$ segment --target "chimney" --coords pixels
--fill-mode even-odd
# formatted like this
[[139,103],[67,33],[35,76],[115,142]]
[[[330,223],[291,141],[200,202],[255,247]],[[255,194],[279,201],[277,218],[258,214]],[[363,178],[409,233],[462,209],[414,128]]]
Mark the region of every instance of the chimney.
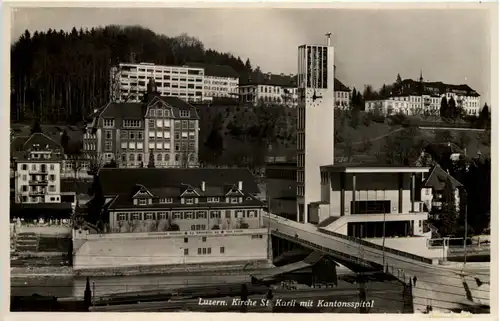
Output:
[[202,181],[201,184],[201,191],[204,192],[205,192],[206,186],[205,185],[205,181]]
[[243,182],[242,181],[238,181],[238,188],[241,192],[243,189]]

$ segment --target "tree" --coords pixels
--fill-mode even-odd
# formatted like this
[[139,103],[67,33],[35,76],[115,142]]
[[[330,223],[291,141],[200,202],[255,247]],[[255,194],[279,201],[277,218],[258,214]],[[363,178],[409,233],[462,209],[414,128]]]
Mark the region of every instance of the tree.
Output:
[[406,166],[415,164],[419,158],[422,150],[427,143],[419,134],[417,127],[407,127],[395,135],[391,135],[386,137],[384,146],[385,162],[389,164],[405,165]]
[[448,102],[448,111],[447,113],[449,118],[454,119],[455,119],[460,116],[459,115],[457,108],[455,99],[451,96]]
[[490,128],[491,126],[491,114],[490,114],[488,105],[485,103],[479,115],[479,125],[484,128]]
[[31,128],[31,134],[38,133],[42,133],[42,131],[40,123],[38,117],[34,122]]
[[440,113],[440,117],[443,119],[447,119],[449,116],[449,111],[448,102],[446,96],[443,96],[441,100]]
[[452,234],[455,232],[458,215],[456,200],[455,190],[452,182],[450,177],[448,176],[446,180],[445,185],[443,192],[442,206],[439,217],[442,225],[442,229],[441,234],[446,235]]
[[351,99],[351,106],[359,106],[359,104],[357,92],[356,88],[353,88]]
[[150,168],[155,168],[155,162],[153,150],[151,148],[149,155],[149,161],[147,167]]
[[67,155],[70,154],[69,145],[69,137],[66,130],[64,130],[61,136],[61,145],[65,154]]

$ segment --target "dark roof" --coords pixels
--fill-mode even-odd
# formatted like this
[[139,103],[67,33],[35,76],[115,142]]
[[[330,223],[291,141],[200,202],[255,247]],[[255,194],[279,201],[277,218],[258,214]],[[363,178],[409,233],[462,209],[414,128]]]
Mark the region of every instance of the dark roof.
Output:
[[122,123],[120,120],[127,119],[144,119],[148,109],[148,107],[152,106],[160,101],[172,107],[173,116],[179,119],[181,110],[190,110],[190,115],[189,119],[199,119],[197,112],[195,107],[181,99],[173,96],[165,96],[153,95],[147,98],[149,99],[148,103],[123,103],[111,102],[101,109],[99,116],[101,118],[112,118],[118,121],[116,125],[120,127]]
[[140,103],[121,103],[111,102],[104,108],[103,108],[99,116],[103,118],[126,119],[140,119],[144,117],[146,109],[144,104]]
[[435,190],[439,191],[444,190],[447,180],[451,182],[453,190],[454,189],[464,186],[452,176],[448,174],[445,170],[441,168],[441,166],[436,164],[425,181],[424,184],[425,187],[433,188]]
[[439,159],[448,158],[453,154],[463,154],[464,152],[462,149],[455,144],[451,143],[432,143],[427,145],[424,149],[425,152],[429,154],[435,159]]
[[182,191],[187,186],[192,186],[198,193],[202,182],[205,181],[206,193],[210,194],[228,191],[234,185],[238,185],[239,180],[243,182],[243,192],[251,194],[257,194],[260,192],[255,178],[248,169],[218,169],[196,168],[189,169],[165,168],[142,168],[126,169],[104,168],[99,171],[99,177],[104,195],[117,195],[124,194],[132,196],[131,193],[136,190],[138,185],[141,185],[154,194],[169,196],[179,196]]
[[204,72],[205,76],[221,77],[234,78],[239,78],[239,74],[231,67],[227,65],[203,64],[205,63],[187,63],[187,66],[197,68],[202,68],[206,71]]
[[459,91],[463,91],[469,96],[474,96],[476,97],[481,96],[469,86],[465,84],[456,85],[443,83],[444,82],[421,82],[410,79],[406,79],[402,81],[404,89],[406,95],[411,94],[416,94],[414,95],[422,94],[422,90],[426,94],[444,94],[447,92]]
[[91,186],[92,186],[92,182],[90,181],[76,181],[73,179],[61,179],[60,184],[60,185],[61,192],[74,192],[77,194],[88,194]]
[[249,77],[244,77],[240,79],[240,86],[249,85],[265,85],[285,87],[297,87],[296,79],[296,75],[289,75],[279,74],[281,75],[273,74],[265,74],[261,72],[252,72]]
[[346,86],[339,80],[336,78],[334,78],[334,91],[349,91],[350,93],[350,89]]

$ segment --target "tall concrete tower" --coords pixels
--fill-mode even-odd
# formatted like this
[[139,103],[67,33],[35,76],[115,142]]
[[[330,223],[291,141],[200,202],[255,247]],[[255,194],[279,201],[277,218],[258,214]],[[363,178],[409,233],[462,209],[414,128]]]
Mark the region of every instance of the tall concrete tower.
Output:
[[321,185],[320,166],[333,164],[334,159],[334,48],[330,44],[330,34],[328,32],[326,45],[302,45],[298,47],[298,73],[297,77],[299,101],[298,109],[297,138],[297,222],[309,223],[308,211],[311,203],[321,201]]

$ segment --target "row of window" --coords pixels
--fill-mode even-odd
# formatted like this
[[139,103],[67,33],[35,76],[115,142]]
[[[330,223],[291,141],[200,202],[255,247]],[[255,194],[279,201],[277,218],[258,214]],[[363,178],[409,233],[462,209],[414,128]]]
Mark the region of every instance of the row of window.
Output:
[[[209,211],[189,211],[181,212],[177,211],[145,212],[117,213],[117,221],[142,220],[166,220],[171,215],[173,220],[178,220],[185,219],[183,220],[196,219],[207,219],[208,213],[211,219],[218,219],[222,218],[222,211],[214,210]],[[225,218],[257,218],[257,210],[235,210],[233,216],[230,210],[225,210]]]
[[[30,181],[45,181],[45,179],[43,175],[30,175]],[[51,174],[47,176],[50,182],[55,181],[56,177],[54,174]],[[27,181],[28,179],[28,175],[24,174],[21,175],[21,180],[23,181]]]
[[[131,154],[122,154],[121,157],[122,162],[126,162],[129,161],[134,162],[136,161],[140,162],[144,161],[144,157],[142,153],[135,154],[133,153],[129,153]],[[166,161],[164,162],[169,162],[170,160],[170,154],[164,153],[166,154],[156,154],[155,156],[155,160],[159,162]],[[196,155],[191,153],[187,156],[188,158],[188,162],[195,162],[196,160]],[[177,163],[178,162],[182,160],[181,154],[176,154],[174,155],[174,159]],[[128,155],[128,159],[127,160],[127,155]]]
[[[21,191],[24,192],[28,192],[28,190],[33,193],[41,193],[45,194],[47,192],[45,188],[43,188],[35,186],[31,186],[30,190],[28,185],[21,185]],[[49,185],[48,187],[48,191],[51,192],[55,192],[56,190],[56,186],[54,185]]]
[[95,151],[96,149],[96,144],[94,143],[84,143],[84,150],[87,151]]
[[199,68],[179,67],[166,66],[160,65],[156,65],[148,66],[140,65],[120,64],[120,67],[123,73],[144,73],[148,75],[152,73],[165,73],[176,74],[203,75],[205,70]]
[[[21,202],[25,203],[29,201],[29,202],[34,203],[43,203],[45,202],[45,198],[43,197],[34,197],[22,196],[21,198]],[[59,201],[59,197],[55,196],[57,197],[50,197],[50,202],[55,202]]]
[[[211,248],[198,248],[198,255],[210,255],[211,253]],[[189,255],[189,249],[185,248],[187,249],[184,249],[184,254],[185,256]],[[224,254],[225,249],[224,247],[220,247],[220,254]]]
[[[32,171],[36,171],[41,170],[39,171],[43,172],[47,171],[47,164],[31,164],[31,169]],[[21,166],[21,170],[25,171],[28,170],[28,164],[22,164]],[[55,164],[49,164],[49,167],[51,171],[55,170]]]

